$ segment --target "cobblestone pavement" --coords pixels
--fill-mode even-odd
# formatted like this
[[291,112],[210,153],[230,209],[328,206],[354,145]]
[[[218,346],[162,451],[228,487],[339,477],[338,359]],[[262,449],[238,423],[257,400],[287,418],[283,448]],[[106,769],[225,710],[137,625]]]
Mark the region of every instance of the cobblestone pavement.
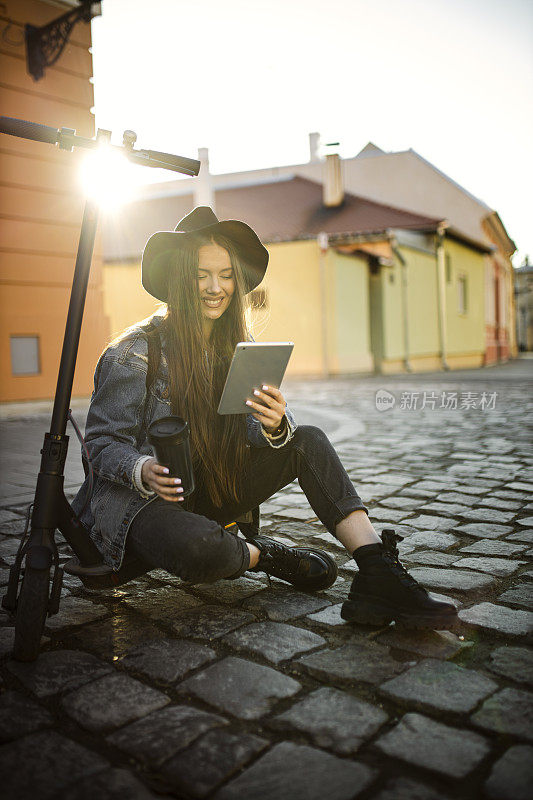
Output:
[[[40,658],[32,665],[12,661],[13,621],[1,613],[0,771],[4,798],[60,798],[64,800],[167,797],[266,800],[434,800],[483,798],[525,800],[533,781],[532,634],[533,528],[531,442],[530,361],[518,361],[501,367],[465,373],[287,382],[284,393],[293,408],[313,408],[335,421],[331,437],[378,530],[392,525],[405,539],[399,544],[405,565],[431,590],[454,599],[461,608],[456,632],[410,632],[393,627],[370,629],[344,623],[338,613],[356,566],[316,519],[296,482],[262,505],[263,530],[286,541],[323,546],[338,561],[340,578],[330,590],[313,595],[251,573],[237,581],[190,586],[159,569],[108,593],[87,592],[76,579],[66,577],[60,613],[48,618]],[[23,524],[28,481],[17,484],[0,511],[0,582],[5,586]],[[374,395],[382,388],[397,398],[393,409],[378,412]],[[459,407],[439,407],[456,390]],[[0,424],[3,434],[14,431],[12,421]],[[7,441],[24,448],[20,424],[18,437]],[[63,560],[69,556],[66,543],[59,544]],[[490,407],[480,408],[483,391]],[[312,420],[301,412],[300,423]]]

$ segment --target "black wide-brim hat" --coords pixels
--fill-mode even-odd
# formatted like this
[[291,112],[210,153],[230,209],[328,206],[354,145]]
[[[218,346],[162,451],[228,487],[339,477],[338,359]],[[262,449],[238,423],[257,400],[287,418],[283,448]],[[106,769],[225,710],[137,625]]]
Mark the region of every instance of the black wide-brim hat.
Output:
[[164,302],[168,301],[168,276],[172,263],[172,255],[197,234],[208,235],[219,232],[232,242],[238,254],[242,266],[245,286],[245,294],[251,291],[262,281],[268,264],[269,254],[252,228],[243,222],[235,220],[219,221],[212,209],[206,206],[198,206],[181,220],[173,231],[162,231],[154,233],[147,242],[142,256],[141,277],[142,285],[151,295]]

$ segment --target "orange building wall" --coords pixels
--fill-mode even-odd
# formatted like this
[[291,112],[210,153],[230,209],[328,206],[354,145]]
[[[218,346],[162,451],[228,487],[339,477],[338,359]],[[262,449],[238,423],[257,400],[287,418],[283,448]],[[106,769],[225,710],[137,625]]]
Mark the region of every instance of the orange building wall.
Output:
[[[0,134],[0,402],[51,398],[54,394],[83,210],[83,201],[78,180],[80,155],[60,150],[49,145]],[[27,72],[23,33],[26,22],[40,27],[71,8],[38,0],[5,0],[0,6],[0,106],[2,114],[60,128],[74,128],[81,136],[94,137],[92,66],[90,25],[80,22],[73,29],[67,46],[54,66],[47,68],[43,78],[36,83]],[[109,323],[103,309],[102,266],[97,240],[88,291],[72,396],[85,396],[91,394],[94,366],[109,332]],[[11,335],[39,335],[40,375],[12,376],[10,354]]]

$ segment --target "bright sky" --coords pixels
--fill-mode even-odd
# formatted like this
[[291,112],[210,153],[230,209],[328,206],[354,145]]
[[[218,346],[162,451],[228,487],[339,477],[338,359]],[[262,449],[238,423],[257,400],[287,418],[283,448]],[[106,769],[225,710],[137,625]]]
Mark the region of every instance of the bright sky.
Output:
[[[308,132],[320,131],[323,142],[340,141],[342,156],[352,157],[370,140],[387,152],[412,148],[498,212],[519,250],[512,261],[518,266],[526,253],[533,259],[533,2],[529,0],[195,0],[102,0],[102,16],[92,22],[96,126],[111,129],[118,144],[126,127],[138,132],[137,146],[196,157],[198,147],[209,147],[211,173],[221,173],[308,161]],[[145,170],[150,181],[176,177],[175,173]]]

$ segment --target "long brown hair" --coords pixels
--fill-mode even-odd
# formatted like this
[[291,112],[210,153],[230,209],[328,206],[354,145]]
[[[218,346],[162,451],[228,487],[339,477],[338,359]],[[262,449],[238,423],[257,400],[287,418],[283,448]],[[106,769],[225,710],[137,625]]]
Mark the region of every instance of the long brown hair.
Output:
[[[247,446],[246,414],[218,415],[217,408],[236,343],[248,339],[246,320],[250,303],[245,293],[243,269],[237,252],[231,241],[218,234],[209,237],[190,237],[187,246],[176,252],[169,274],[167,311],[161,326],[165,336],[169,375],[169,385],[172,413],[188,420],[191,433],[191,453],[196,479],[203,484],[214,505],[221,507],[226,502],[238,502],[242,489],[242,480],[249,464],[249,450]],[[199,248],[213,241],[227,250],[232,264],[235,288],[228,308],[213,324],[210,337],[205,341],[203,329],[203,317],[198,286]],[[188,508],[193,509],[195,493],[191,496]]]

